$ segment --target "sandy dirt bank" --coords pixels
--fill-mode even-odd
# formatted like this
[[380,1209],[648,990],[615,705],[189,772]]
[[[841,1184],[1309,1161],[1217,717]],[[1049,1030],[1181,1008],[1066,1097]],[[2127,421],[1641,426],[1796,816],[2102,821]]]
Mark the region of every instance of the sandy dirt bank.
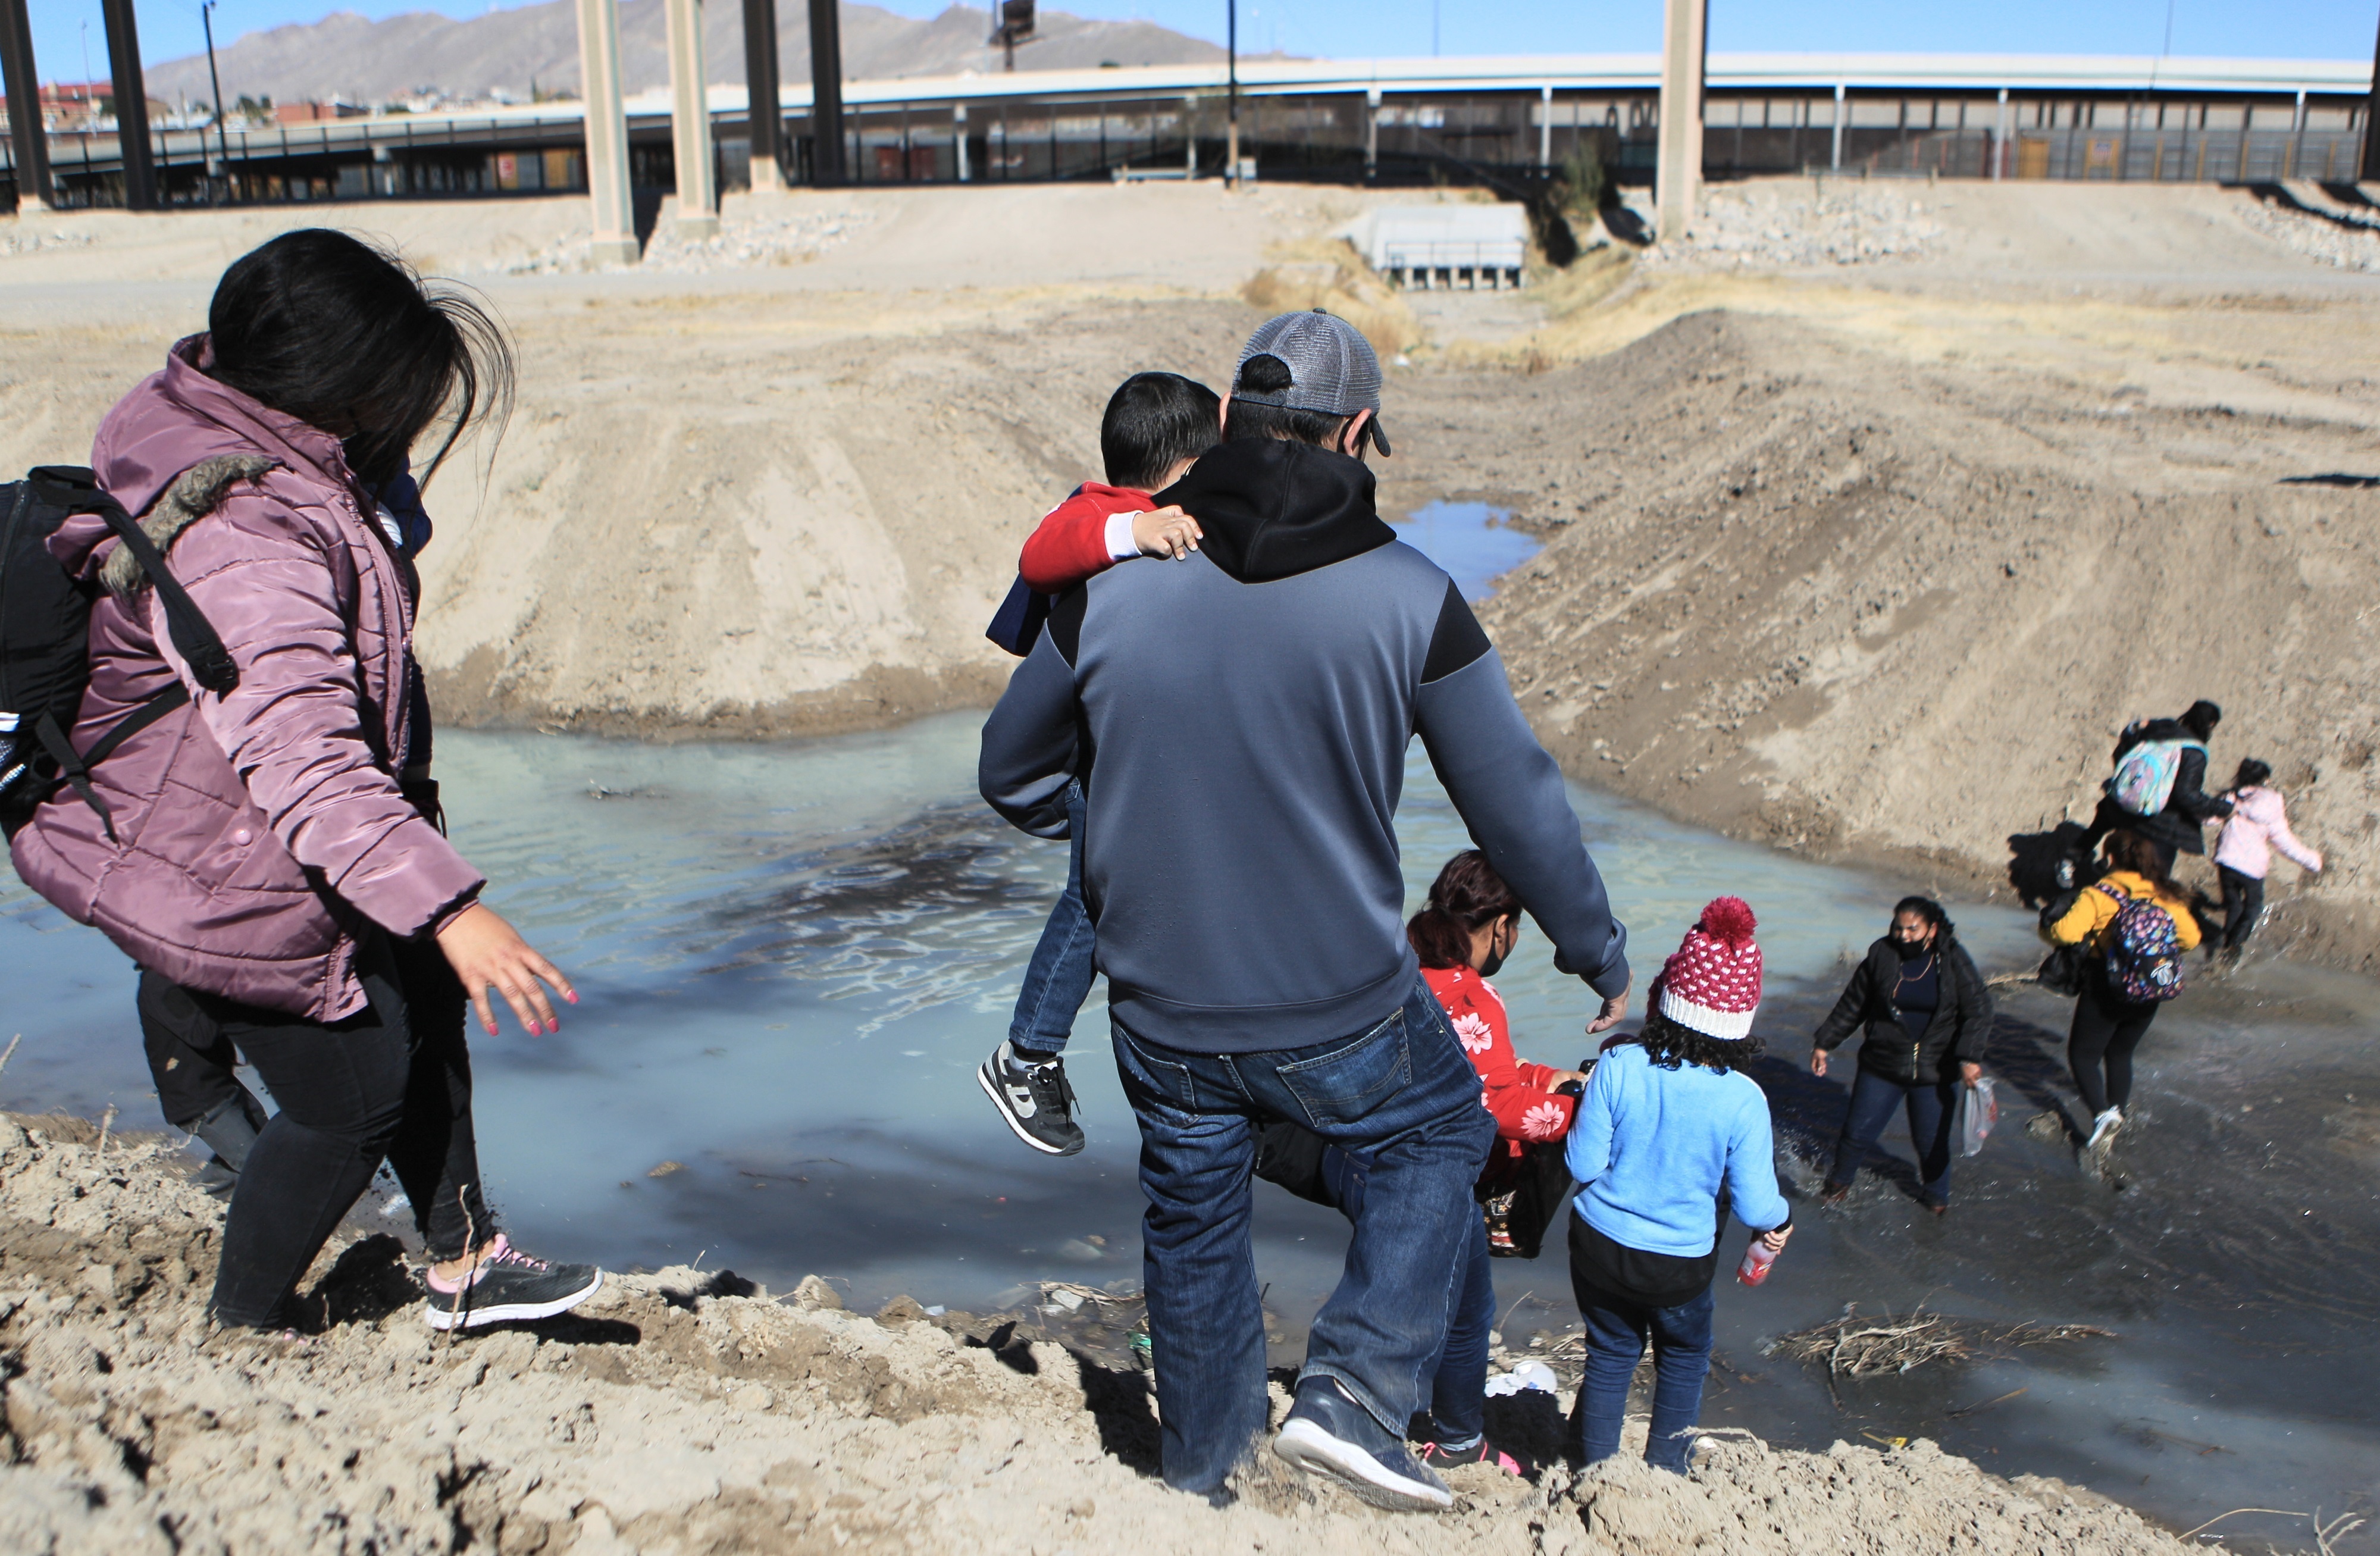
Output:
[[1803,1551],[1819,1549],[1898,1556],[1959,1551],[2164,1556],[2182,1544],[2107,1500],[2044,1479],[1999,1480],[1922,1441],[1888,1452],[1838,1444],[1827,1454],[1776,1452],[1740,1434],[1712,1437],[1690,1481],[1629,1463],[1579,1476],[1554,1465],[1531,1485],[1477,1468],[1457,1474],[1458,1509],[1439,1517],[1388,1516],[1259,1459],[1223,1509],[1167,1491],[1150,1472],[1155,1428],[1144,1380],[993,1330],[978,1343],[894,1304],[881,1320],[776,1302],[729,1275],[682,1269],[619,1278],[568,1319],[447,1341],[427,1330],[386,1237],[334,1243],[304,1295],[312,1333],[298,1343],[214,1333],[200,1311],[217,1252],[218,1206],[189,1185],[164,1143],[98,1139],[84,1121],[0,1116],[0,1547],[14,1552],[563,1552],[1281,1550],[1333,1553]]

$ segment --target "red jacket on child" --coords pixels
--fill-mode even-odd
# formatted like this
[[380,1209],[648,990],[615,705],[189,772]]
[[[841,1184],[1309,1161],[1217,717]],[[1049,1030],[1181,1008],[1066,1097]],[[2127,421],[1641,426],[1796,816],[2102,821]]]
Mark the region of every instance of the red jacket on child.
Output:
[[1548,1090],[1555,1072],[1550,1066],[1520,1061],[1510,1039],[1506,1005],[1491,986],[1474,968],[1426,968],[1420,969],[1483,1081],[1482,1105],[1495,1117],[1500,1141],[1507,1144],[1494,1156],[1517,1155],[1524,1145],[1564,1138],[1569,1131],[1577,1101],[1572,1096]]
[[1156,505],[1150,492],[1087,481],[1044,517],[1023,547],[1018,568],[1028,588],[1044,595],[1058,595],[1138,552],[1126,525],[1123,528],[1120,551],[1110,524],[1112,517],[1154,510]]

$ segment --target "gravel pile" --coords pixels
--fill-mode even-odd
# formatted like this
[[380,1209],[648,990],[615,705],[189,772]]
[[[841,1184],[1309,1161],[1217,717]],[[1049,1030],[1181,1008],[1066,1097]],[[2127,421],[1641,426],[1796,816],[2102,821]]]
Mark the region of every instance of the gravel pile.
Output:
[[[638,269],[647,273],[697,274],[803,263],[849,240],[856,232],[874,220],[873,213],[858,207],[805,211],[790,215],[724,216],[718,234],[707,239],[689,239],[665,220],[650,239]],[[503,274],[543,274],[625,268],[593,264],[589,235],[577,234],[500,267]]]
[[2249,199],[2241,207],[2243,220],[2253,229],[2301,255],[2339,268],[2365,272],[2380,272],[2380,212],[2366,218],[2344,212],[2333,216],[2271,205]]
[[94,240],[91,234],[78,231],[44,231],[19,222],[30,229],[0,236],[0,257],[26,254],[50,249],[89,247]]
[[1926,200],[1901,186],[1845,179],[1815,179],[1809,182],[1706,190],[1701,210],[1682,242],[1658,244],[1645,255],[1645,263],[1700,269],[1766,269],[1860,264],[1915,257],[1938,246],[1946,232],[1942,224],[1928,217]]

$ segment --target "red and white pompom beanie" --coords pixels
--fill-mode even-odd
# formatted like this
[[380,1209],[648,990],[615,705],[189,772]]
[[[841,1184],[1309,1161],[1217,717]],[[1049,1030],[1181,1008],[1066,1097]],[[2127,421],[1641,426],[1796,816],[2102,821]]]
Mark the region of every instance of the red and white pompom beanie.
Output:
[[1670,1019],[1710,1037],[1738,1040],[1749,1035],[1762,989],[1762,953],[1753,938],[1757,922],[1748,904],[1739,897],[1726,896],[1712,901],[1664,966],[1653,991],[1658,1009]]

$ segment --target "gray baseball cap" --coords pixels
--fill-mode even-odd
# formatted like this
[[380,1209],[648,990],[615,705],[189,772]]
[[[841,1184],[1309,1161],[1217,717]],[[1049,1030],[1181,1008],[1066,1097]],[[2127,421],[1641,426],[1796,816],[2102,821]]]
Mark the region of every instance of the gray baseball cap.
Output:
[[[1257,328],[1245,345],[1233,371],[1233,397],[1246,402],[1347,417],[1367,409],[1373,413],[1373,442],[1384,456],[1392,452],[1378,422],[1382,377],[1376,353],[1366,338],[1352,323],[1318,309],[1274,316]],[[1257,355],[1271,355],[1289,367],[1293,381],[1288,388],[1265,394],[1236,387],[1240,368]]]

